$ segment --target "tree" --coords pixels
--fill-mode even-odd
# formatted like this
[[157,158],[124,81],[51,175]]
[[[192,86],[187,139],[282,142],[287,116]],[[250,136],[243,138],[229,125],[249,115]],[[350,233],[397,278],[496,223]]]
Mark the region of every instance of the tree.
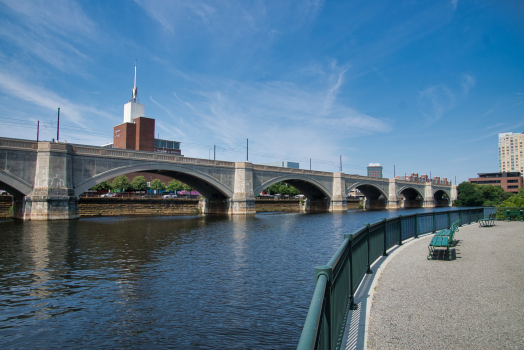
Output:
[[143,191],[147,190],[147,182],[144,176],[138,176],[134,177],[131,183],[131,186],[133,190],[138,191]]
[[92,190],[98,191],[107,190],[111,190],[112,188],[112,186],[109,181],[106,180],[98,184],[91,188],[89,189]]
[[182,187],[183,190],[188,191],[192,191],[193,189],[192,187],[186,184],[183,184]]
[[165,190],[166,187],[164,183],[162,183],[159,179],[155,179],[151,181],[150,188],[153,190]]
[[284,194],[295,195],[300,194],[300,191],[299,191],[294,187],[283,182],[278,182],[263,190],[267,193],[274,194]]
[[128,178],[124,175],[120,175],[114,179],[112,185],[113,189],[118,190],[124,189],[125,190],[130,190],[131,188],[131,183],[130,183]]
[[182,186],[181,182],[175,179],[174,179],[168,183],[167,188],[168,191],[173,191],[173,192],[182,190],[183,186]]
[[520,189],[519,193],[508,198],[499,205],[499,207],[524,207],[524,187]]
[[454,203],[455,206],[496,206],[511,197],[512,193],[505,193],[501,186],[483,185],[474,184],[467,182],[463,182],[457,187],[458,193],[457,199]]

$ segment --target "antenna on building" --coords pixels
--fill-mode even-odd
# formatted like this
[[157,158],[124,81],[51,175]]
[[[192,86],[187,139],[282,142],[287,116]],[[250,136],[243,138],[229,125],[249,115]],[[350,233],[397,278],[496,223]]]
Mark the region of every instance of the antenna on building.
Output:
[[134,84],[133,90],[132,92],[132,96],[133,100],[136,100],[137,96],[136,78],[137,62],[137,60],[135,60],[135,67]]

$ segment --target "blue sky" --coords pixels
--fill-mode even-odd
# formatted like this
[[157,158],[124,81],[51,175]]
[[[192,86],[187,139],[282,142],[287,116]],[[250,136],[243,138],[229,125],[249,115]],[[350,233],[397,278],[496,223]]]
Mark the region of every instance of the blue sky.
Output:
[[48,140],[56,136],[57,107],[61,107],[60,141],[98,146],[112,141],[112,128],[123,121],[123,106],[131,98],[135,58],[138,62],[137,84],[139,101],[145,104],[145,117],[156,118],[156,132],[162,138],[181,141],[183,155],[204,158],[213,157],[213,145],[217,145],[217,159],[245,162],[248,137],[250,162],[299,161],[301,167],[319,170],[338,171],[341,154],[344,173],[365,174],[368,162],[381,163],[386,177],[414,172],[464,181],[480,172],[498,171],[498,132],[524,132],[524,1],[288,1],[40,1],[0,1],[0,136],[36,140],[36,120],[42,124],[40,138]]

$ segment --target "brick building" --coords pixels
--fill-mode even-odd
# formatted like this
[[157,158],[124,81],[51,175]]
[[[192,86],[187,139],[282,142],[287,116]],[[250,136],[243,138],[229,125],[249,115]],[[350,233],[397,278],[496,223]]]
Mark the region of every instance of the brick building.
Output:
[[468,182],[473,183],[485,185],[501,186],[505,192],[518,193],[523,186],[523,178],[520,172],[501,172],[497,173],[478,173],[478,178],[472,178],[468,179]]
[[113,138],[113,143],[105,145],[103,147],[135,150],[153,152],[158,152],[178,155],[182,156],[180,148],[180,142],[162,139],[155,139],[155,119],[145,117],[145,108],[144,104],[140,104],[137,97],[136,76],[136,63],[135,65],[135,77],[131,100],[124,105],[124,118],[123,123],[114,127]]

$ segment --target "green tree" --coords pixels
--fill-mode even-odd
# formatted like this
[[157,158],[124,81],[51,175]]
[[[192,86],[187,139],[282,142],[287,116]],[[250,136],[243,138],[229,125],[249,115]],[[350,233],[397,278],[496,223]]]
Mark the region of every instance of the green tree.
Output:
[[183,190],[188,191],[192,191],[193,189],[192,187],[186,184],[183,184],[182,187]]
[[300,191],[299,191],[294,187],[283,182],[278,182],[263,190],[267,193],[274,194],[284,194],[295,195],[300,194]]
[[457,187],[458,193],[457,199],[454,203],[455,206],[496,206],[511,197],[512,193],[505,193],[501,186],[483,185],[474,184],[467,182],[463,182]]
[[112,185],[113,189],[118,190],[124,189],[126,190],[130,190],[131,188],[131,183],[130,183],[128,178],[124,175],[120,175],[114,179]]
[[524,207],[524,187],[520,189],[519,193],[508,198],[499,205],[499,207]]
[[165,190],[166,187],[164,183],[162,183],[159,179],[155,179],[151,181],[150,188],[153,190]]
[[89,189],[92,190],[98,191],[107,190],[111,190],[112,188],[112,186],[110,182],[106,180],[98,184],[91,188]]
[[131,183],[131,188],[136,191],[143,191],[147,190],[147,182],[144,176],[137,176],[135,177],[134,177]]
[[168,183],[167,188],[168,191],[173,191],[173,192],[182,190],[182,186],[181,182],[175,179],[174,179]]

